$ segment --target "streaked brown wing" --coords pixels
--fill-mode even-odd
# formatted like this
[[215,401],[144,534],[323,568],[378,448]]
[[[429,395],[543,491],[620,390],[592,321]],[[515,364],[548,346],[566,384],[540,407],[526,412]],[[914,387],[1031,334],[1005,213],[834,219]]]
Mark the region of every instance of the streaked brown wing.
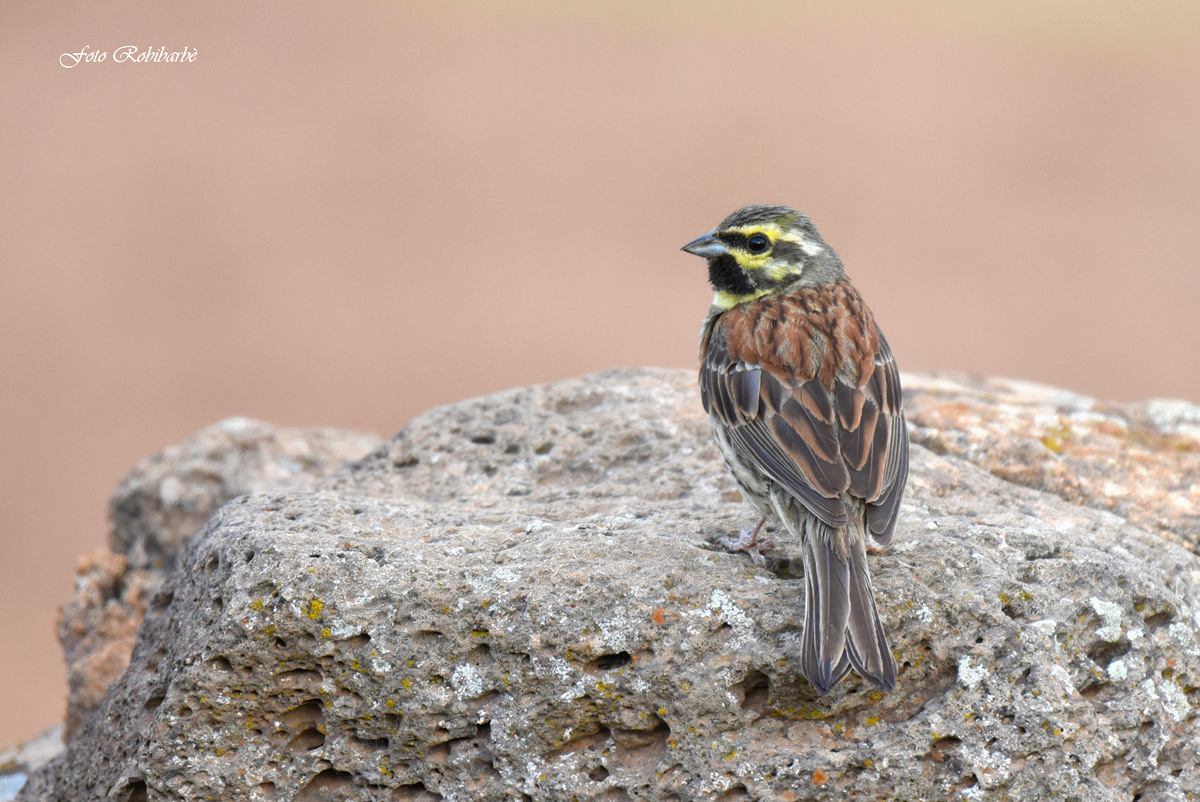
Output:
[[816,380],[801,384],[779,376],[761,366],[730,358],[725,333],[718,321],[709,335],[700,373],[701,395],[705,410],[723,426],[739,452],[792,494],[821,520],[835,528],[844,527],[848,521],[847,511],[839,495],[848,487],[849,475],[840,454],[832,401]]
[[720,319],[711,328],[701,370],[701,392],[705,410],[716,417],[740,452],[786,489],[827,525],[840,529],[849,519],[840,495],[844,492],[867,501],[867,526],[874,540],[884,545],[891,540],[908,470],[908,445],[897,366],[885,339],[879,334],[873,370],[856,380],[846,372],[838,372],[830,394],[817,379],[790,378],[762,365],[732,359]]
[[909,464],[907,429],[902,407],[902,395],[897,366],[887,341],[879,331],[879,348],[875,358],[876,367],[869,385],[877,389],[879,415],[871,458],[882,478],[872,494],[861,496],[867,500],[867,524],[873,540],[885,546],[893,536],[899,507],[907,480]]

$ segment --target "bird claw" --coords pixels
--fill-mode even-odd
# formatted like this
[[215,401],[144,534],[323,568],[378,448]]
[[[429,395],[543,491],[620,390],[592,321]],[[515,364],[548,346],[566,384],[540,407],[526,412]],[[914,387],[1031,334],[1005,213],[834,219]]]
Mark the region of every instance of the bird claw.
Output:
[[719,544],[732,553],[742,552],[747,554],[753,563],[761,567],[765,567],[767,561],[761,551],[773,551],[778,547],[773,540],[759,540],[757,536],[761,523],[757,526],[747,527],[741,530],[736,537],[728,536],[716,538]]

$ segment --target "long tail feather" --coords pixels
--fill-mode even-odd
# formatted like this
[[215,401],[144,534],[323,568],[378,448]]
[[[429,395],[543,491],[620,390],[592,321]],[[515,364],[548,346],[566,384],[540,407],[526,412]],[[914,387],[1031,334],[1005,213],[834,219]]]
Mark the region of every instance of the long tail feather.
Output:
[[850,614],[849,576],[848,565],[839,559],[828,544],[817,538],[809,538],[805,550],[805,611],[801,661],[802,672],[820,693],[825,694],[844,676],[849,667],[844,659],[848,621]]
[[828,529],[814,521],[805,538],[805,610],[800,669],[820,694],[826,693],[853,668],[861,675],[883,690],[894,688],[896,667],[876,607],[866,560],[864,537],[852,538],[845,561],[840,558],[831,544]]
[[861,542],[850,548],[850,614],[847,626],[847,652],[851,663],[857,672],[883,690],[890,691],[895,687],[896,665],[880,619],[874,597],[866,559],[865,546]]

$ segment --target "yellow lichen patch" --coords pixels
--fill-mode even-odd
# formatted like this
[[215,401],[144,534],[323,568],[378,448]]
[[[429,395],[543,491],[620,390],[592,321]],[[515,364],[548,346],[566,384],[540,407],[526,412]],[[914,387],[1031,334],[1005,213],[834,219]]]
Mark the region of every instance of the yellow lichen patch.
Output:
[[879,722],[879,717],[868,717],[866,721],[868,726],[876,726]]
[[389,708],[394,708],[395,706],[395,701],[392,699],[387,699],[386,702],[386,706]]
[[264,606],[263,598],[259,598],[254,600],[251,604],[251,608],[257,611],[261,611]]
[[407,678],[404,678],[401,683],[406,690],[411,689],[411,680]]
[[1069,427],[1061,420],[1057,425],[1047,430],[1040,439],[1043,445],[1054,454],[1060,454],[1070,438],[1071,434]]
[[314,598],[309,603],[307,613],[308,617],[312,620],[317,620],[321,615],[324,605],[322,600],[318,598]]
[[328,628],[323,628],[321,631],[322,637],[327,638],[331,637],[331,630]]

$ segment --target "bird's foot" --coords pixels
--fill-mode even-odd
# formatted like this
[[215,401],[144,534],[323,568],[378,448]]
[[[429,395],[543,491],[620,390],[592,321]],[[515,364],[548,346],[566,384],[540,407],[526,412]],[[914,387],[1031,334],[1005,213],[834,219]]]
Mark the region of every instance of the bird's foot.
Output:
[[736,537],[732,536],[720,537],[716,540],[719,544],[731,552],[745,552],[755,564],[766,567],[766,560],[762,552],[775,550],[777,546],[773,540],[758,540],[758,534],[765,521],[763,517],[756,526],[743,528]]

